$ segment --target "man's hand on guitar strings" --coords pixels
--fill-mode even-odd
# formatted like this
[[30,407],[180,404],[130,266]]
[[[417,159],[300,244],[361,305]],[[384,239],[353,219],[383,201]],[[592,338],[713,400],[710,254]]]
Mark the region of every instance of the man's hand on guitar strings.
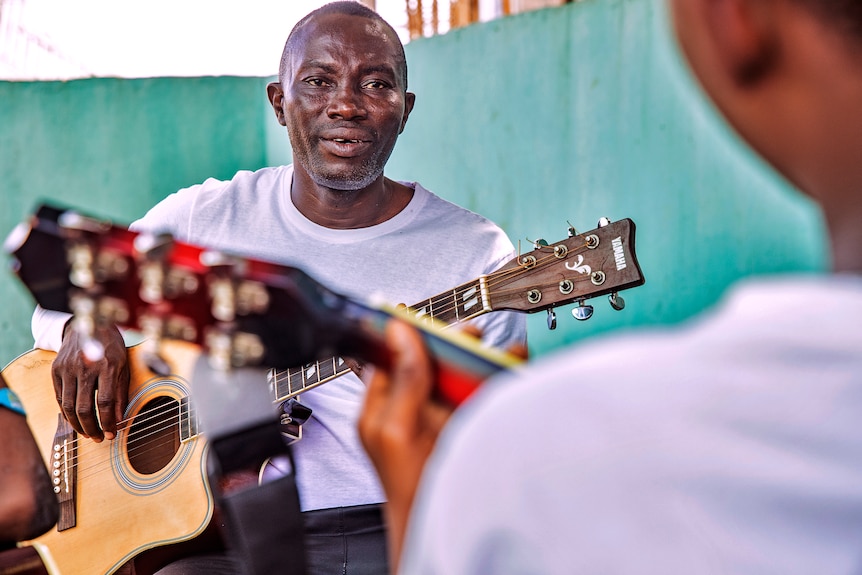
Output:
[[62,413],[69,423],[77,432],[98,442],[115,437],[127,403],[130,377],[127,352],[122,335],[114,325],[97,326],[91,336],[104,347],[103,357],[95,361],[88,359],[84,346],[88,341],[86,336],[76,329],[67,329],[62,344],[52,367],[53,383],[56,397]]

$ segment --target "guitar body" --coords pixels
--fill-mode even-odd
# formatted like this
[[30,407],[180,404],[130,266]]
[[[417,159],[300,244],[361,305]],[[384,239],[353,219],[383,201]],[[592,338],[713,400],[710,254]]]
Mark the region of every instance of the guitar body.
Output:
[[213,500],[206,474],[206,442],[201,434],[188,432],[188,418],[183,418],[181,405],[190,392],[187,377],[200,353],[198,346],[180,342],[164,342],[160,354],[174,372],[167,376],[154,375],[146,366],[141,345],[129,349],[131,380],[125,423],[114,440],[98,443],[77,436],[60,417],[52,385],[51,366],[56,353],[35,349],[17,358],[3,370],[3,376],[24,404],[29,424],[49,471],[53,472],[60,502],[60,519],[56,527],[34,541],[46,553],[59,574],[110,575],[144,550],[188,540],[203,532],[213,516]]

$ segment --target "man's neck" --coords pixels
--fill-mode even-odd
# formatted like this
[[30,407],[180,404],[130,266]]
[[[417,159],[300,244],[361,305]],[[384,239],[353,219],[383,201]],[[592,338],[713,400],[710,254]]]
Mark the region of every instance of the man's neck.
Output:
[[386,178],[382,175],[368,186],[359,190],[339,190],[316,184],[302,168],[294,165],[294,173],[290,192],[292,201],[298,210],[307,218],[317,224],[331,229],[353,229],[369,227],[387,221],[399,213],[409,204],[413,194],[412,188]]

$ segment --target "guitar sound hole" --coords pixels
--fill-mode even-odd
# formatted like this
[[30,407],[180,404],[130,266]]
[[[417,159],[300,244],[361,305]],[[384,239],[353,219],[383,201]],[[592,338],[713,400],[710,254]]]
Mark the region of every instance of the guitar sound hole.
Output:
[[179,402],[169,397],[159,397],[147,403],[135,417],[129,432],[127,445],[130,464],[140,474],[151,474],[157,472],[166,466],[178,451],[180,444],[179,426],[180,408]]

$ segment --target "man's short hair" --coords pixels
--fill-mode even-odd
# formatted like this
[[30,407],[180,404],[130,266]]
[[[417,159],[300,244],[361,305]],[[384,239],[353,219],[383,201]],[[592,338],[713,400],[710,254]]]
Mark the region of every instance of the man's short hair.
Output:
[[299,30],[305,26],[311,19],[317,16],[331,14],[339,14],[351,16],[368,18],[381,23],[387,31],[397,42],[396,66],[400,68],[404,89],[407,90],[407,68],[406,57],[403,46],[397,33],[391,25],[376,12],[364,4],[351,0],[338,0],[324,5],[314,10],[301,19],[292,29],[285,43],[279,67],[279,82],[283,84],[287,71],[288,57],[294,46],[294,42]]

